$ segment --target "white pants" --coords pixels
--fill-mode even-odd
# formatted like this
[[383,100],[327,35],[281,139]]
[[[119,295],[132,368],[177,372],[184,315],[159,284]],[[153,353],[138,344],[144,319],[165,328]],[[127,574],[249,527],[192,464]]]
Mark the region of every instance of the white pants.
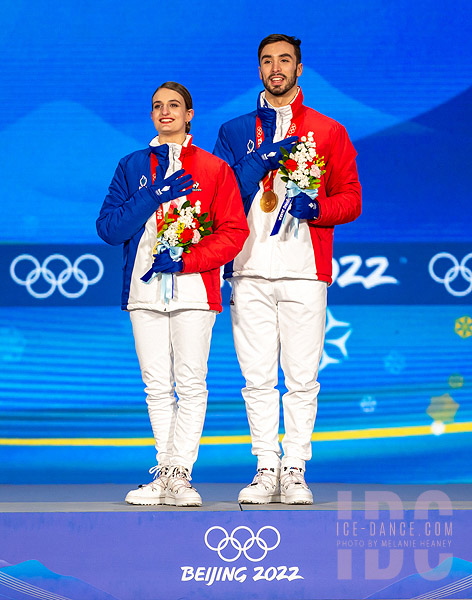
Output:
[[252,441],[252,453],[258,457],[258,468],[269,467],[279,468],[282,454],[279,443],[279,392],[275,388],[278,382],[278,368],[279,358],[284,374],[287,391],[282,398],[285,430],[282,445],[284,456],[281,464],[304,468],[306,460],[311,458],[311,440],[316,416],[319,385],[316,378],[323,349],[327,299],[327,284],[319,281],[290,279],[270,280],[259,278],[242,277],[232,279],[233,293],[232,318],[235,346],[242,373],[247,382],[242,391],[246,406]]
[[157,452],[157,462],[159,466],[185,466],[190,472],[197,458],[206,410],[208,392],[206,386],[207,364],[209,354],[212,330],[216,315],[215,311],[193,310],[189,309],[163,313],[156,311],[139,309],[130,311],[136,350],[147,395],[147,404]]

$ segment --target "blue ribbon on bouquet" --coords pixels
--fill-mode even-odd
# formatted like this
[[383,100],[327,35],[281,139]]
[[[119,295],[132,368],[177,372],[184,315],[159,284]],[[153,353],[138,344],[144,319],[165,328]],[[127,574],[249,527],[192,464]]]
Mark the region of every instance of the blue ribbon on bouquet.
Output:
[[[161,273],[162,277],[161,282],[161,301],[167,304],[173,297],[173,273]],[[183,247],[170,246],[166,240],[162,240],[155,250],[158,255],[168,249],[171,258],[175,261],[179,260],[183,253]],[[140,279],[144,282],[148,284],[158,275],[152,268]]]
[[[304,193],[310,197],[313,201],[318,195],[318,189],[302,189],[290,179],[286,185],[286,196],[281,208],[277,216],[276,222],[270,235],[272,236],[277,234],[281,227],[282,223],[285,223],[287,212],[292,202],[293,198],[300,193]],[[299,222],[298,218],[294,217],[292,223],[291,227],[295,228],[294,236],[298,239]]]

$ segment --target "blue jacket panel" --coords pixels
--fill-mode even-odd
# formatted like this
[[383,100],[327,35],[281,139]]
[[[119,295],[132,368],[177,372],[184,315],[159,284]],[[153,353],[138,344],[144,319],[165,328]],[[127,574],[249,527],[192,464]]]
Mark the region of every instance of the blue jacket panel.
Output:
[[255,123],[258,111],[254,111],[245,115],[235,118],[221,126],[216,144],[213,153],[224,160],[233,168],[240,190],[246,215],[248,214],[252,201],[258,189],[260,181],[266,173],[263,167],[255,160],[253,152],[256,147]]
[[[126,306],[133,268],[139,243],[144,231],[146,221],[156,211],[160,204],[153,190],[145,185],[132,191],[129,186],[136,186],[136,181],[141,181],[144,175],[147,181],[151,182],[150,155],[153,149],[148,148],[131,153],[120,160],[114,175],[96,223],[98,235],[106,242],[112,245],[118,245],[123,244],[123,276],[122,305]],[[165,174],[166,166],[162,165]]]

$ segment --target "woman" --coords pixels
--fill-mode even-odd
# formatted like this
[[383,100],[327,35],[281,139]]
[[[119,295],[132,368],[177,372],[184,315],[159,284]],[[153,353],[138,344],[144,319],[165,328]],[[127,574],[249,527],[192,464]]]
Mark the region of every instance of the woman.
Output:
[[[123,158],[117,168],[97,221],[97,229],[101,238],[111,245],[124,244],[122,308],[130,313],[136,348],[147,398],[147,404],[157,452],[157,465],[149,470],[155,476],[152,482],[129,492],[125,501],[131,504],[167,504],[179,506],[201,506],[201,496],[190,484],[192,467],[197,457],[207,404],[206,376],[212,329],[217,311],[221,312],[220,267],[239,253],[249,233],[237,184],[231,169],[225,162],[193,145],[189,130],[194,113],[190,94],[184,86],[174,82],[165,82],[153,93],[151,118],[158,133],[147,149],[135,152]],[[158,232],[169,209],[178,209],[187,201],[201,207],[200,214],[208,213],[208,219],[212,221],[211,234],[203,237],[180,257],[173,256],[162,244],[156,246]]]

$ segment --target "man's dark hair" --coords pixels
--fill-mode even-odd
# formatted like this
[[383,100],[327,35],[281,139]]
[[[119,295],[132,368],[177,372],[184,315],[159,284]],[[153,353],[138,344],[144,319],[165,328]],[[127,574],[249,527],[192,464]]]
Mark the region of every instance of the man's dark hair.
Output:
[[301,40],[297,38],[283,34],[270,34],[261,41],[259,45],[258,52],[259,65],[263,48],[267,45],[270,44],[283,41],[288,43],[292,45],[294,49],[296,60],[297,65],[301,63],[301,49],[300,51]]
[[[181,84],[173,81],[169,81],[160,85],[155,91],[152,96],[152,99],[156,93],[162,88],[169,89],[178,93],[183,97],[185,104],[186,111],[187,110],[193,109],[193,103],[191,95],[187,88]],[[190,122],[186,124],[186,133],[189,133],[191,125]]]

